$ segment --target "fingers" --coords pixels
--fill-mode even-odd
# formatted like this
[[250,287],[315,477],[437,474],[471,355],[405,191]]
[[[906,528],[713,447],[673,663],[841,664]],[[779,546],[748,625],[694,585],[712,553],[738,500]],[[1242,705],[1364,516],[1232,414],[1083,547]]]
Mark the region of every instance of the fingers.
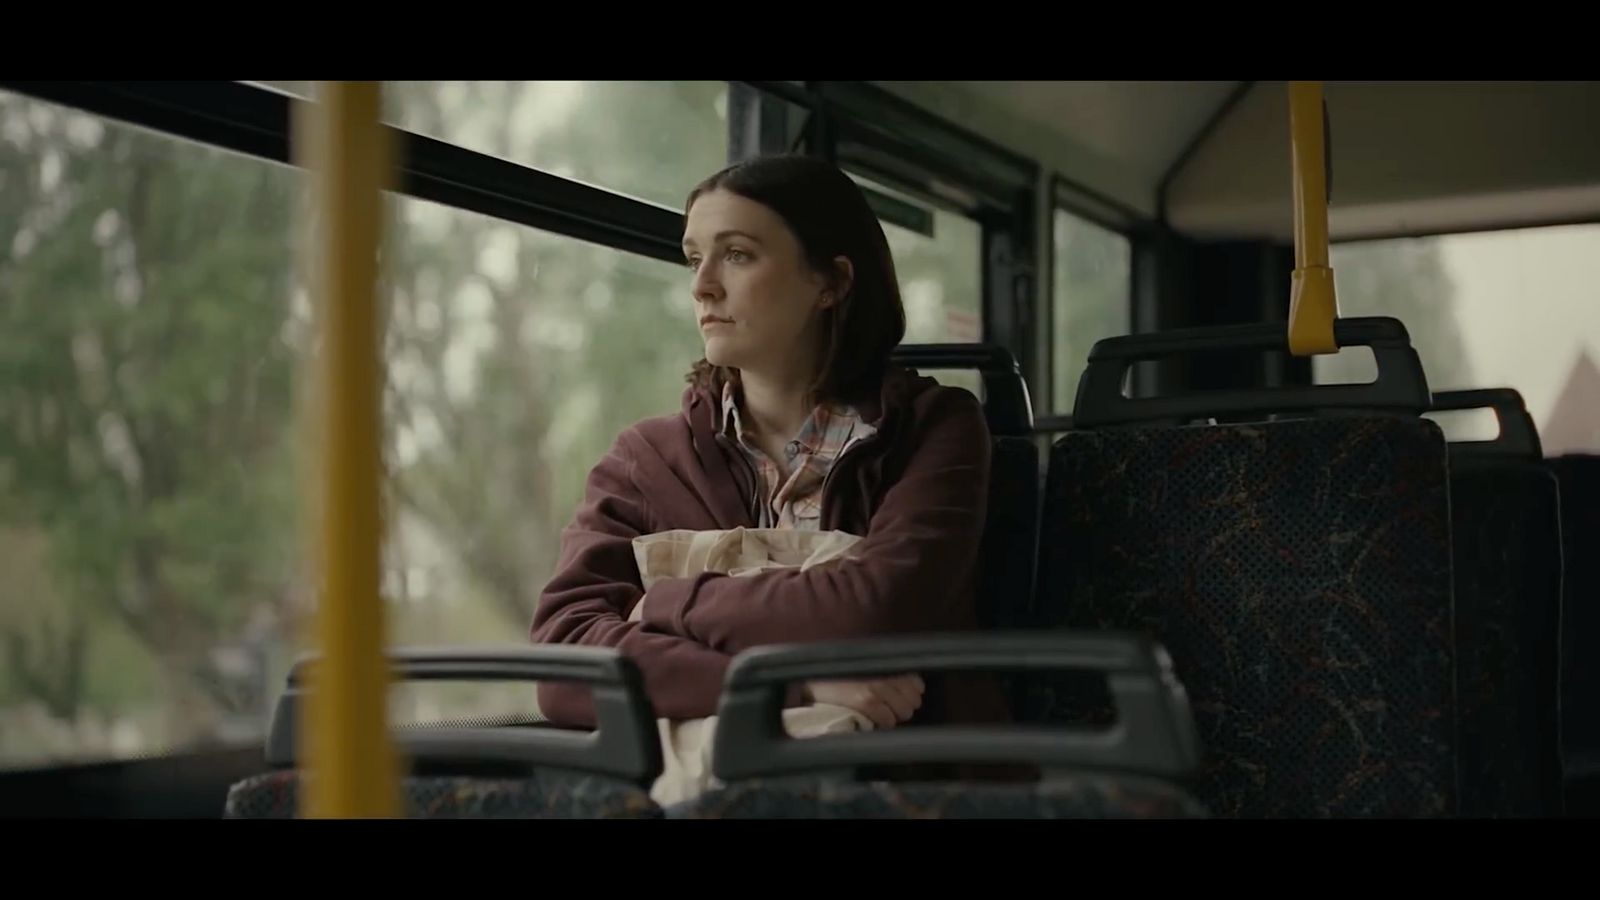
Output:
[[884,680],[875,684],[875,689],[896,714],[898,721],[908,721],[921,706],[925,684],[919,676],[909,675]]
[[879,728],[890,728],[913,717],[922,704],[925,687],[922,677],[915,675],[888,678],[857,680],[825,680],[809,682],[804,690],[809,702],[827,702],[845,706],[855,710],[870,719]]
[[860,711],[873,721],[878,728],[887,729],[894,727],[900,721],[896,712],[884,699],[873,697],[861,705]]
[[892,710],[896,723],[908,720],[920,704],[920,698],[904,686],[891,681],[875,684],[875,696]]
[[895,679],[896,683],[909,693],[920,700],[925,690],[925,684],[920,675],[912,674]]

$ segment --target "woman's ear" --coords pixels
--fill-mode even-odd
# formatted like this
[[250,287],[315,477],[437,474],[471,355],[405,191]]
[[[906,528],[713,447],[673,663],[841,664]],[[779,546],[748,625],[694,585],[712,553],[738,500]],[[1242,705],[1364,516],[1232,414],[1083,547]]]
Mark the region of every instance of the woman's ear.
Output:
[[822,295],[822,307],[828,308],[843,302],[849,295],[853,286],[854,273],[852,264],[848,257],[840,255],[834,259],[834,269],[827,288]]

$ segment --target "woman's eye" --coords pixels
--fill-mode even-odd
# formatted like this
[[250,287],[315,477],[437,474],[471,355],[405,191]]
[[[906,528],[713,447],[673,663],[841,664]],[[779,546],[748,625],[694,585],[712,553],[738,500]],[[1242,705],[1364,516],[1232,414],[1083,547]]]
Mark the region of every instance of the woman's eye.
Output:
[[742,250],[730,248],[727,252],[726,257],[729,261],[736,262],[741,262],[749,260],[749,255]]

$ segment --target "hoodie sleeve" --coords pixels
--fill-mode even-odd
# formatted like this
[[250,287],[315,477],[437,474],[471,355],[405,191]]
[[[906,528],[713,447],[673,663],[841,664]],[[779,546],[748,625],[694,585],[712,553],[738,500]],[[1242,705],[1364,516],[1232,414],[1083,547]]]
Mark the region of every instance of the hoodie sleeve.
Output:
[[[640,667],[648,696],[658,716],[677,719],[713,716],[730,656],[683,636],[649,632],[626,618],[643,593],[631,541],[644,532],[648,522],[645,500],[636,489],[626,431],[589,474],[583,499],[563,535],[555,573],[538,600],[530,636],[534,642],[577,644],[617,648]],[[541,712],[556,724],[571,727],[595,727],[590,687],[577,683],[541,682],[537,691]]]
[[780,569],[738,579],[713,573],[655,583],[645,601],[643,620],[652,632],[692,639],[729,655],[763,644],[856,638],[941,630],[968,618],[958,605],[971,602],[970,588],[985,519],[991,443],[980,405],[969,392],[936,388],[918,425],[914,451],[899,479],[887,490],[855,557],[804,570]]

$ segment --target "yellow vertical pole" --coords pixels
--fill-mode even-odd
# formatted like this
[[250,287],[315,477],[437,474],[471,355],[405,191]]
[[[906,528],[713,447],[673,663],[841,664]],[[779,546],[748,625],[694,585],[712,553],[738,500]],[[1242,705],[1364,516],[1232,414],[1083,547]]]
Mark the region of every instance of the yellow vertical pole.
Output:
[[320,517],[320,582],[316,618],[318,664],[314,667],[298,733],[306,777],[301,816],[313,818],[386,817],[399,815],[398,762],[387,731],[388,668],[384,659],[385,615],[379,592],[381,538],[381,318],[378,311],[379,251],[382,238],[383,197],[393,162],[381,123],[381,90],[378,82],[321,82],[295,136],[311,178],[319,239],[316,243],[313,289],[318,317],[316,431],[321,445],[314,468]]
[[1321,81],[1290,81],[1289,86],[1289,107],[1293,166],[1292,171],[1296,267],[1293,273],[1288,337],[1291,354],[1301,356],[1338,352],[1333,330],[1337,311],[1333,272],[1330,265],[1324,121],[1323,86]]

